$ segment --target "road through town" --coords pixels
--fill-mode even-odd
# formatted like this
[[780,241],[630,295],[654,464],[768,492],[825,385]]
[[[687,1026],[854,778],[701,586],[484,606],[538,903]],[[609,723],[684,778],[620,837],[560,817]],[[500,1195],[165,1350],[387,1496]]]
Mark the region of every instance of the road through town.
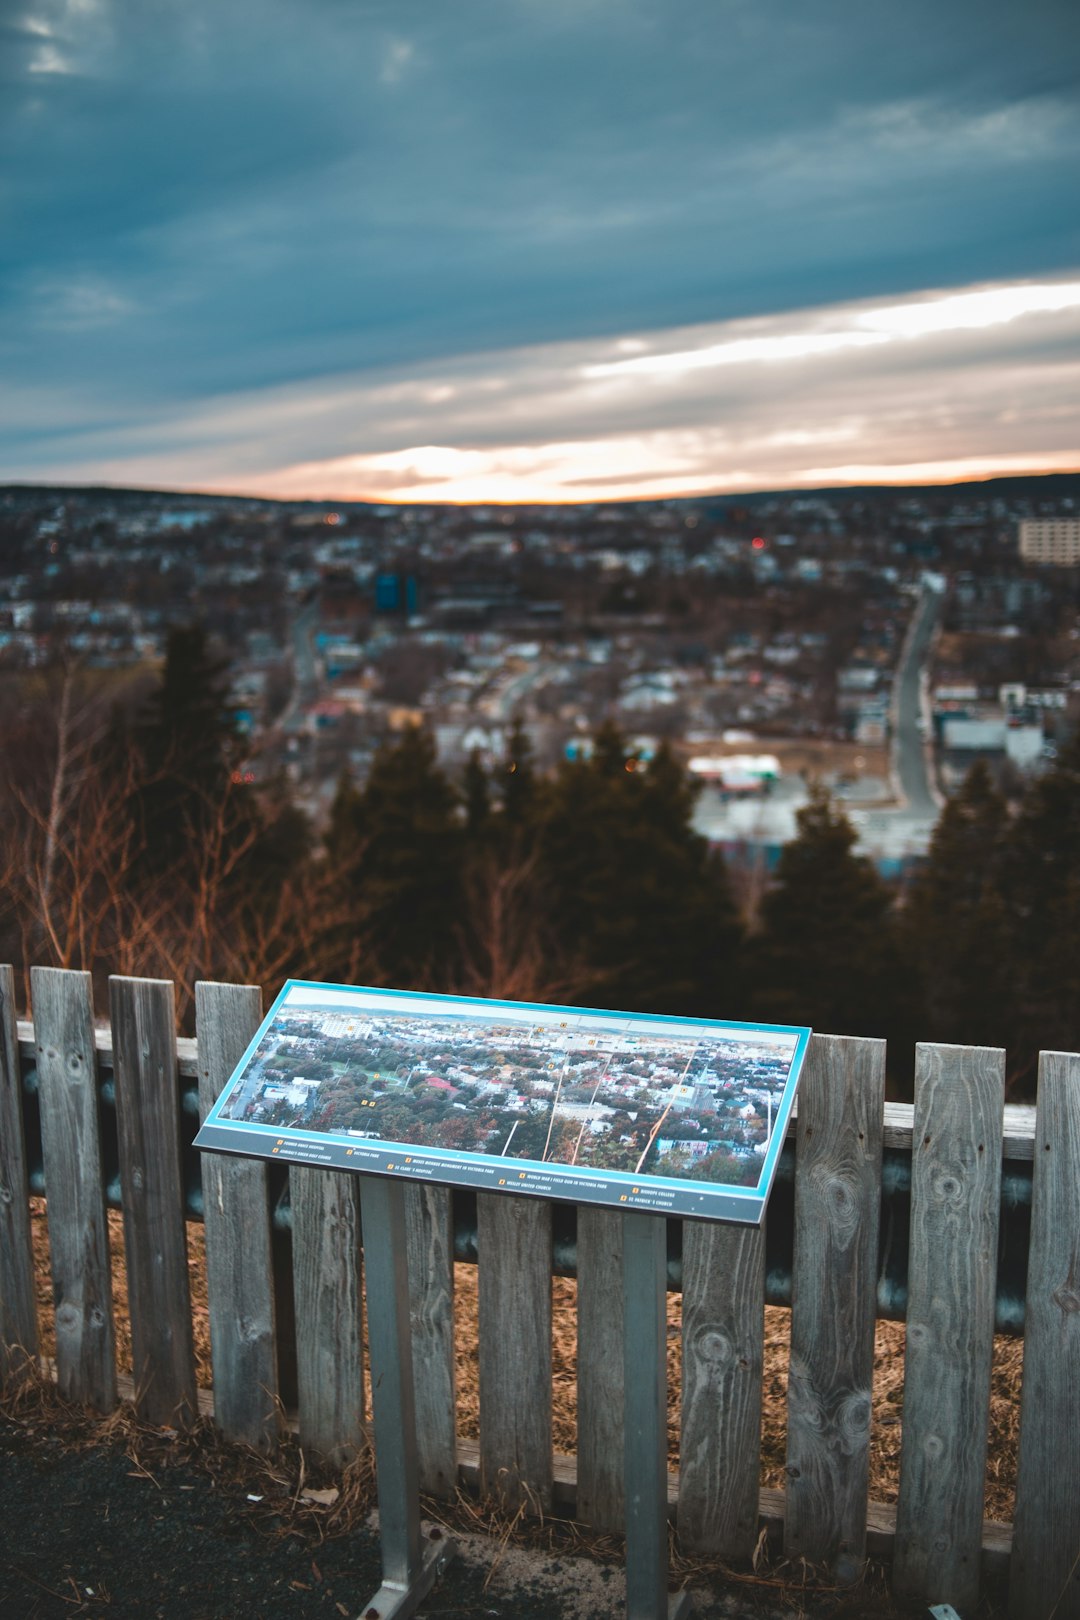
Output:
[[[924,696],[929,660],[942,600],[936,581],[928,580],[923,584],[893,679],[890,760],[894,802],[871,808],[844,805],[858,836],[858,849],[887,867],[926,852],[940,808],[930,769]],[[699,800],[695,815],[695,828],[715,842],[775,845],[790,841],[797,833],[797,812],[808,799],[804,781],[783,777],[768,797],[727,802],[715,791],[707,788]],[[842,802],[851,798],[850,789],[837,793]]]

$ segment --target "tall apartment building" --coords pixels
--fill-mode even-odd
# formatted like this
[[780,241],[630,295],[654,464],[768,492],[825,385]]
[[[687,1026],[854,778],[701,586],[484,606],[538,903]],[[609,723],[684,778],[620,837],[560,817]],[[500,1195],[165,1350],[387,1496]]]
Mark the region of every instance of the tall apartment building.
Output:
[[1019,524],[1019,555],[1027,561],[1069,567],[1080,564],[1080,518],[1023,519]]

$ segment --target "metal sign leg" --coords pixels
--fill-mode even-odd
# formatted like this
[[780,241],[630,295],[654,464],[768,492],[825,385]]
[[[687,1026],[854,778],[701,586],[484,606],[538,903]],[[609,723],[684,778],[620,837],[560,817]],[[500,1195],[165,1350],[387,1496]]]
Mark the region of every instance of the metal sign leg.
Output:
[[666,1304],[666,1222],[662,1216],[627,1211],[623,1218],[624,1352],[624,1467],[627,1551],[627,1620],[681,1620],[690,1613],[691,1595],[685,1591],[668,1600]]
[[360,1185],[373,1417],[383,1581],[377,1593],[361,1611],[361,1620],[404,1620],[413,1615],[454,1553],[453,1543],[439,1531],[421,1535],[406,1247],[404,1189],[400,1183],[377,1176],[360,1176]]

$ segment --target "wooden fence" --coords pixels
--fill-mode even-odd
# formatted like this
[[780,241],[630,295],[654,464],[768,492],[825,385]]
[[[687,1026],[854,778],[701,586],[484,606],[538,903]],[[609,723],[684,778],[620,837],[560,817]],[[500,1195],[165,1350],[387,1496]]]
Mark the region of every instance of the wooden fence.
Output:
[[[790,1554],[851,1576],[868,1553],[890,1557],[899,1593],[969,1609],[986,1568],[1008,1569],[1014,1620],[1080,1615],[1080,1055],[1043,1053],[1036,1110],[1004,1107],[1004,1053],[989,1049],[919,1045],[914,1108],[884,1104],[884,1043],[864,1038],[813,1037],[797,1111],[786,1491],[759,1490],[766,1247],[761,1231],[686,1222],[682,1231],[683,1343],[680,1468],[670,1479],[671,1507],[683,1545],[732,1560],[749,1556],[764,1522]],[[194,1075],[203,1116],[261,1021],[259,990],[205,983],[196,990],[197,1040],[176,1040],[171,984],[123,977],[111,980],[111,1032],[94,1026],[89,975],[43,968],[32,972],[33,1022],[16,1023],[11,969],[0,967],[0,1377],[14,1378],[39,1351],[31,1252],[23,1091],[36,1085],[55,1299],[55,1376],[64,1395],[106,1410],[118,1401],[106,1204],[118,1186],[123,1212],[136,1408],[150,1421],[177,1424],[198,1410],[188,1286],[183,1155],[197,1121],[181,1117]],[[578,1338],[578,1457],[555,1457],[552,1447],[552,1207],[541,1201],[478,1196],[480,1445],[464,1444],[455,1428],[453,1240],[450,1194],[409,1186],[409,1258],[421,1483],[444,1497],[462,1480],[505,1498],[564,1508],[598,1530],[622,1526],[620,1216],[584,1207],[577,1214]],[[216,1423],[226,1435],[267,1449],[275,1444],[286,1355],[302,1443],[336,1461],[349,1458],[364,1436],[362,1249],[356,1179],[347,1173],[291,1167],[292,1287],[283,1287],[272,1231],[271,1169],[263,1162],[205,1156],[202,1181]],[[984,1487],[1003,1165],[1028,1162],[1033,1174],[1018,1482],[1013,1526],[984,1523]],[[898,1501],[895,1508],[867,1502],[883,1150],[911,1152],[905,1399]],[[98,1070],[115,1089],[118,1165],[103,1163]]]

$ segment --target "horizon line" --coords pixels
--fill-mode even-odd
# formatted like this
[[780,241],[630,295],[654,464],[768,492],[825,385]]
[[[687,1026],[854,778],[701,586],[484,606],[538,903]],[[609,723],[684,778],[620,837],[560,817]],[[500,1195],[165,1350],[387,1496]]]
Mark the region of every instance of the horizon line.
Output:
[[1008,480],[1033,480],[1080,477],[1080,453],[1074,466],[1014,469],[938,478],[897,476],[892,479],[852,479],[820,484],[788,484],[709,489],[679,494],[636,494],[587,499],[560,497],[517,501],[500,498],[486,498],[473,500],[435,499],[400,495],[338,495],[332,494],[282,496],[238,488],[224,489],[198,486],[52,480],[0,479],[0,492],[38,490],[77,493],[99,493],[187,497],[224,501],[254,501],[265,505],[331,507],[432,507],[465,510],[476,507],[522,510],[551,507],[584,508],[619,506],[674,505],[716,500],[778,496],[807,496],[866,491],[938,490],[977,487]]

